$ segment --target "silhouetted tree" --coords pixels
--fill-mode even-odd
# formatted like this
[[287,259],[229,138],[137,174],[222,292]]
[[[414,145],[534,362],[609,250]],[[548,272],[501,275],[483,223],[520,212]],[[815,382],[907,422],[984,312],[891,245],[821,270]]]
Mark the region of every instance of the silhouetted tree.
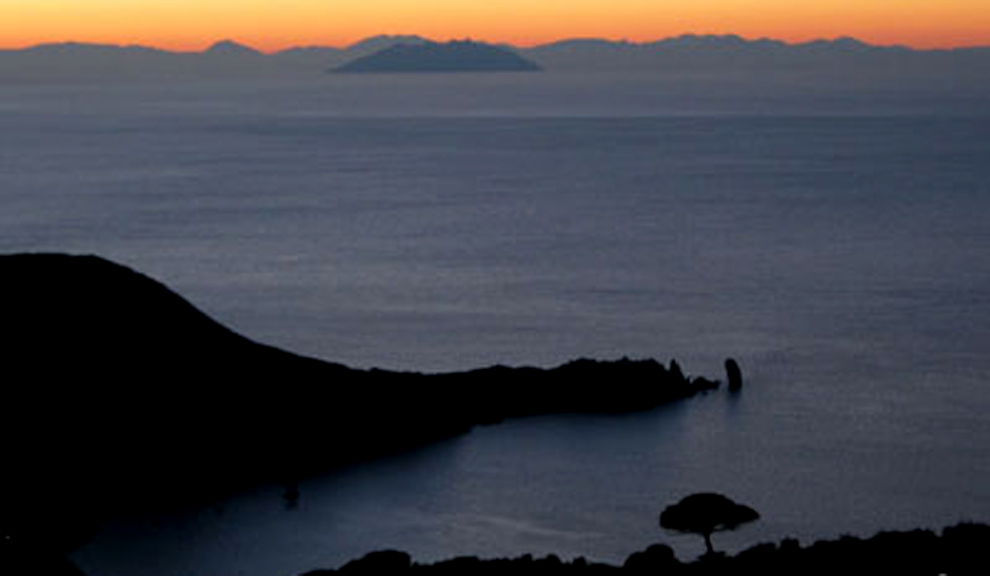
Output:
[[693,533],[703,536],[708,555],[714,554],[711,539],[712,532],[731,530],[742,524],[757,520],[760,516],[754,509],[734,502],[721,494],[713,493],[697,493],[684,498],[679,502],[668,507],[660,514],[659,523],[662,528],[684,533]]

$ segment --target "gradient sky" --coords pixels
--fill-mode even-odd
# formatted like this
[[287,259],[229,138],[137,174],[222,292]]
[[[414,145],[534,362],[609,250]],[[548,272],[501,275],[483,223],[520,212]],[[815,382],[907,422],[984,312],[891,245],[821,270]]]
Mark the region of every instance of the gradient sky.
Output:
[[990,0],[0,0],[0,47],[13,48],[48,42],[72,41],[145,45],[184,50],[199,50],[219,39],[230,38],[267,51],[302,45],[345,45],[374,34],[418,34],[438,40],[465,38],[527,45],[574,37],[597,37],[645,41],[689,33],[708,34],[734,33],[748,38],[769,37],[792,42],[849,35],[875,44],[903,44],[921,48],[990,45]]

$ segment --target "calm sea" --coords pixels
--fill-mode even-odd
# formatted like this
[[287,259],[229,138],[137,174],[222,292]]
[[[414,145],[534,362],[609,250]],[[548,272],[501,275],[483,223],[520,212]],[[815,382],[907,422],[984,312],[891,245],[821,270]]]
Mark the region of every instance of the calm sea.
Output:
[[760,522],[714,538],[726,550],[795,535],[801,540],[990,519],[990,353],[990,120],[947,105],[830,100],[818,106],[710,98],[627,85],[587,92],[572,84],[524,86],[482,78],[459,84],[450,79],[335,79],[298,85],[211,84],[207,86],[14,86],[0,96],[0,250],[92,252],[128,264],[164,282],[226,325],[265,343],[356,366],[441,371],[500,363],[551,366],[579,356],[676,358],[688,372],[720,377],[725,356],[738,358],[748,385],[741,396],[709,395],[639,415],[542,417],[487,427],[414,453],[303,482],[298,510],[286,510],[278,486],[184,514],[111,525],[73,557],[89,576],[278,575],[336,566],[376,548],[401,548],[423,561],[464,555],[554,554],[616,562],[656,541],[670,542],[685,560],[701,552],[701,539],[661,533],[656,516],[664,506],[694,491],[720,491],[761,511]]

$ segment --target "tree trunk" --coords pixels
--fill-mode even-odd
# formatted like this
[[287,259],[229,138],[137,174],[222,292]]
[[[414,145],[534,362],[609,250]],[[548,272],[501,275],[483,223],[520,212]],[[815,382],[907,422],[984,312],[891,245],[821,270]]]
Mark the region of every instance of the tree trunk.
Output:
[[711,532],[705,532],[703,535],[705,543],[707,550],[707,555],[713,555],[714,552],[711,540]]

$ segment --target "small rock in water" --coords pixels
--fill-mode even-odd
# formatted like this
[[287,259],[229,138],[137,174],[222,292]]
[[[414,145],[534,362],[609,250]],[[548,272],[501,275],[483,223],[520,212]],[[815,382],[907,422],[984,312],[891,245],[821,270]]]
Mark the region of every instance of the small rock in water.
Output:
[[740,369],[736,361],[729,357],[725,362],[726,374],[727,372],[728,386],[730,391],[737,391],[741,390],[743,381]]

